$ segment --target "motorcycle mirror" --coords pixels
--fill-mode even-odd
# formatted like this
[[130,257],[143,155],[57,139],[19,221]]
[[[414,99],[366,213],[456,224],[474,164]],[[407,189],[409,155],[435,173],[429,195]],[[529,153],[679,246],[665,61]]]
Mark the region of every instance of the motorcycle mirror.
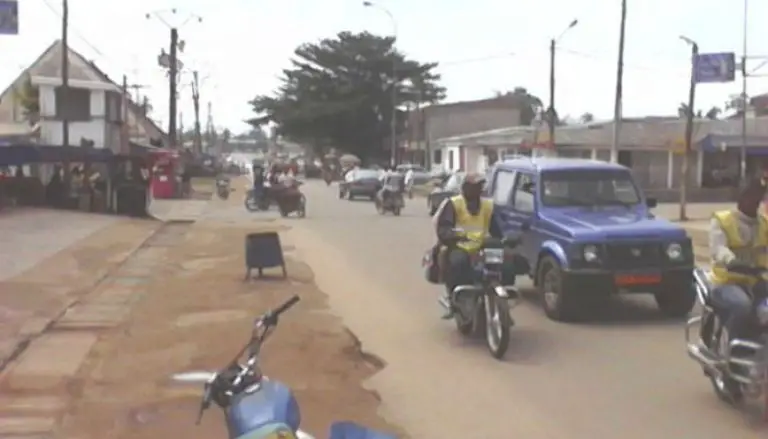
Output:
[[176,382],[191,383],[212,383],[215,379],[217,375],[216,373],[208,371],[191,371],[189,372],[185,372],[172,375],[171,379]]

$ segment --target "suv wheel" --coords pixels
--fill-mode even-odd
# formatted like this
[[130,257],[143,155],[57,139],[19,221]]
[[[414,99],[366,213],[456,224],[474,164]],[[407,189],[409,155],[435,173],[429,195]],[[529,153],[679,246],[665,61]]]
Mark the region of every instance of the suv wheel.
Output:
[[678,288],[666,288],[656,291],[654,294],[656,302],[661,312],[670,317],[677,318],[686,316],[691,311],[695,304],[696,298],[695,292],[692,287],[682,286]]
[[546,316],[553,320],[565,322],[574,321],[580,316],[579,310],[576,303],[577,297],[575,296],[576,292],[570,290],[564,281],[562,274],[562,268],[557,260],[551,256],[546,256],[540,261],[537,277],[537,283],[543,296],[543,306]]

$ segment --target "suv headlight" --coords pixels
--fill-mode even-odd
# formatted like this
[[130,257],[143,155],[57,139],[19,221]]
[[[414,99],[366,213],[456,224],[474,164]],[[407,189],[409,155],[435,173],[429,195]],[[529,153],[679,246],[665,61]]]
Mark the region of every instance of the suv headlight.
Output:
[[583,247],[583,257],[586,262],[591,263],[598,261],[599,257],[599,251],[597,245],[587,245]]
[[666,250],[666,254],[669,259],[673,261],[678,261],[684,259],[683,247],[678,243],[672,243],[667,245]]

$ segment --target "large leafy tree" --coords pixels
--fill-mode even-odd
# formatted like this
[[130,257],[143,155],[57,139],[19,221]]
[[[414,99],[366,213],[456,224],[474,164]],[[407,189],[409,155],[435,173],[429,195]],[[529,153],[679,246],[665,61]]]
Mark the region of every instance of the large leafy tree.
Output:
[[[273,95],[257,97],[250,102],[257,117],[248,121],[255,127],[270,123],[276,125],[277,133],[294,141],[308,143],[317,147],[330,146],[364,158],[386,156],[392,118],[396,118],[398,133],[404,129],[406,115],[395,109],[404,103],[425,103],[436,102],[444,98],[445,89],[438,85],[440,76],[434,72],[437,63],[422,63],[408,58],[396,50],[394,38],[377,36],[366,32],[358,33],[343,32],[332,38],[324,39],[318,42],[303,44],[295,50],[290,68],[283,70],[281,79],[282,83]],[[397,106],[393,106],[393,87],[396,87]]]

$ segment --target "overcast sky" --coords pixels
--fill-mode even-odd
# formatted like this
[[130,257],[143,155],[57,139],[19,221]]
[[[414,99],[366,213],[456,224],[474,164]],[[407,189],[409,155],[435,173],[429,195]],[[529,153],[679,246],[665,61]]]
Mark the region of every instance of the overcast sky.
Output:
[[[193,19],[179,30],[186,47],[182,60],[188,69],[198,69],[204,79],[201,100],[212,102],[215,124],[239,132],[249,128],[241,121],[251,116],[247,101],[256,95],[271,92],[278,84],[276,78],[297,45],[346,30],[390,34],[394,31],[391,20],[382,10],[363,7],[359,0],[189,0],[173,2],[162,0],[70,0],[71,47],[93,60],[115,79],[127,74],[131,83],[143,84],[155,107],[154,117],[164,123],[167,119],[167,83],[162,70],[156,66],[156,56],[168,44],[169,30],[158,18],[145,19],[146,13],[178,6],[178,13],[160,12],[164,21],[181,26],[193,13],[203,17],[202,24]],[[549,39],[560,34],[575,17],[580,23],[563,36],[557,56],[557,112],[574,117],[588,111],[600,118],[612,118],[621,0],[545,0],[518,2],[503,0],[382,0],[379,4],[386,7],[396,19],[399,48],[420,61],[438,61],[450,101],[485,98],[495,91],[523,86],[546,101],[548,97]],[[687,100],[691,49],[678,38],[681,33],[699,42],[702,52],[742,52],[743,8],[742,0],[629,0],[627,32],[624,114],[630,116],[674,114],[680,102]],[[20,5],[21,30],[19,36],[0,36],[0,84],[8,84],[61,34],[60,23],[61,0],[21,0]],[[764,25],[768,12],[768,1],[750,0],[749,55],[768,55],[768,30]],[[705,110],[714,105],[722,106],[730,94],[740,93],[741,83],[700,85],[697,108]],[[191,93],[188,86],[183,89],[180,105],[185,126],[192,123]],[[766,78],[751,78],[748,85],[752,95],[768,91]],[[762,60],[754,60],[749,69],[757,68]],[[768,66],[758,72],[768,74]]]

